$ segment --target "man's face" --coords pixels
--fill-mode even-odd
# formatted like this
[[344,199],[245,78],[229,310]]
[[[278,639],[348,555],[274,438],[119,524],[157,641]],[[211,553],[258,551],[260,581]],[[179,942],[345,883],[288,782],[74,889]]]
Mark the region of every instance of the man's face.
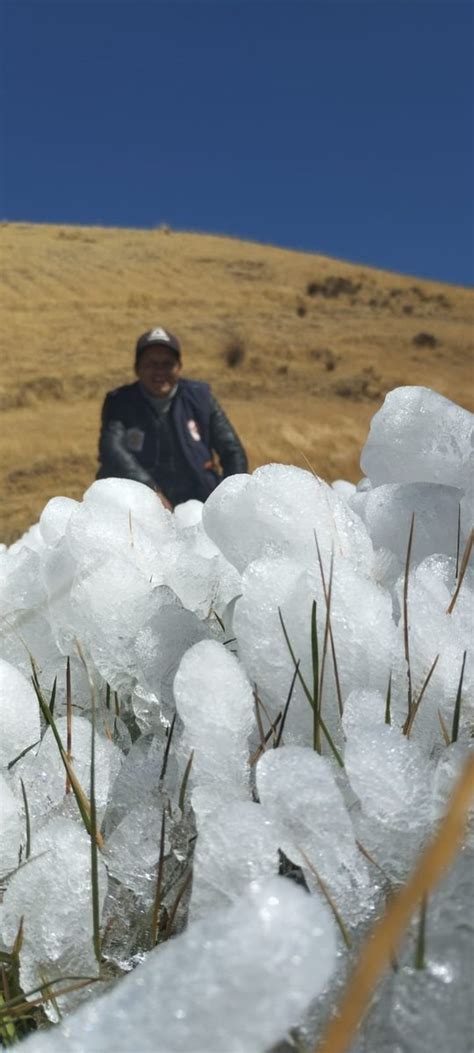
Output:
[[164,398],[168,396],[178,381],[181,370],[181,363],[174,352],[165,347],[157,346],[147,348],[140,356],[136,370],[138,378],[148,393],[156,398]]

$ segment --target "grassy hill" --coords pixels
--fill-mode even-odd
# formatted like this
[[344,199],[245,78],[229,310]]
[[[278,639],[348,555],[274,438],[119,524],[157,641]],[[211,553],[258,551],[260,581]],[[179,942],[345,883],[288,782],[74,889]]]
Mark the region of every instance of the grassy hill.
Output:
[[319,256],[225,238],[160,229],[143,231],[4,223],[0,225],[1,280],[0,455],[1,486],[0,541],[11,542],[36,520],[49,497],[60,494],[79,498],[95,476],[100,407],[106,390],[132,380],[133,348],[139,333],[160,323],[178,334],[183,346],[185,375],[209,381],[242,437],[253,468],[271,460],[312,467],[327,480],[360,478],[359,455],[372,417],[389,389],[404,384],[423,384],[474,410],[471,346],[474,298],[470,290],[416,279]]

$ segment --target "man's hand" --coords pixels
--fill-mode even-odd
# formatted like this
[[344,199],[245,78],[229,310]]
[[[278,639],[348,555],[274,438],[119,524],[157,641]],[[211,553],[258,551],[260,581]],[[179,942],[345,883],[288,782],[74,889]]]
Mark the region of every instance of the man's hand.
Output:
[[155,491],[162,504],[167,510],[172,511],[173,507],[172,505],[163,492],[156,488]]

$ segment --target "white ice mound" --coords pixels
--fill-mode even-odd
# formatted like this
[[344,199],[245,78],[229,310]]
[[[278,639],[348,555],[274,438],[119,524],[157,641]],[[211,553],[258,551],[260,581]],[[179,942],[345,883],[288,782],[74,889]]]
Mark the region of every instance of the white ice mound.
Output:
[[254,884],[247,896],[189,927],[184,934],[148,955],[147,961],[100,999],[84,1007],[53,1032],[34,1036],[25,1046],[26,1053],[89,1053],[92,1039],[94,1053],[132,1053],[156,1053],[157,1045],[168,1053],[260,1053],[284,1038],[291,1027],[297,1024],[310,1001],[323,989],[335,967],[336,943],[333,922],[325,905],[287,880],[277,877],[263,885]]
[[431,483],[382,484],[364,493],[355,493],[350,500],[350,506],[363,519],[375,548],[384,548],[395,554],[401,564],[405,563],[412,516],[415,520],[410,563],[418,562],[435,552],[456,556],[459,505],[463,496],[462,491],[454,487]]
[[347,775],[366,815],[390,826],[407,829],[427,825],[430,819],[433,771],[432,764],[415,743],[405,736],[399,727],[385,722],[385,707],[383,697],[375,693],[353,691],[347,700],[343,718],[343,725],[346,736],[344,759]]
[[472,414],[431,389],[415,386],[395,388],[388,393],[381,408],[372,418],[369,435],[361,455],[361,467],[373,484],[423,482],[443,483],[465,490],[472,482],[474,465],[473,418]]
[[177,711],[185,726],[180,746],[183,763],[194,750],[190,785],[208,790],[215,802],[215,807],[227,800],[249,797],[248,737],[255,723],[252,688],[236,657],[222,644],[205,640],[196,644],[186,652],[180,663],[174,684]]
[[77,501],[67,497],[57,496],[48,501],[40,517],[39,524],[39,528],[42,539],[48,545],[55,545],[61,540],[65,533],[67,525],[72,514],[79,505]]
[[158,553],[163,546],[175,538],[175,529],[172,514],[163,507],[157,495],[148,487],[135,481],[115,478],[95,481],[86,492],[80,505],[73,511],[66,528],[66,536],[70,550],[77,561],[85,560],[92,563],[111,553],[135,563],[150,574],[156,562]]
[[[91,856],[89,836],[80,825],[63,818],[57,818],[48,823],[33,837],[31,857],[11,879],[5,892],[0,920],[0,935],[7,946],[12,947],[23,916],[23,943],[21,951],[20,982],[23,991],[28,992],[48,980],[69,975],[95,976],[98,968],[93,949],[91,897]],[[99,858],[99,884],[101,905],[104,898],[107,884],[105,869]],[[67,1002],[59,998],[59,1005],[63,1007]]]
[[242,572],[251,561],[266,555],[285,556],[314,564],[316,557],[315,531],[323,558],[329,559],[332,548],[336,559],[345,558],[369,573],[373,557],[372,546],[363,524],[331,486],[307,471],[292,466],[271,464],[257,469],[252,476],[240,475],[225,479],[208,499],[203,509],[203,524],[207,533],[233,565]]
[[6,766],[26,749],[40,740],[40,729],[39,706],[35,691],[24,675],[8,662],[0,658],[0,769]]
[[365,862],[358,848],[350,817],[335,779],[333,766],[330,761],[308,747],[285,747],[277,749],[268,749],[259,760],[257,767],[257,789],[261,804],[268,816],[276,823],[284,826],[286,837],[280,846],[292,862],[302,867],[309,887],[318,887],[312,866],[328,888],[345,918],[355,917],[366,909],[369,892],[369,876]]
[[284,835],[278,822],[274,821],[261,806],[253,802],[235,801],[217,809],[200,823],[193,863],[193,884],[189,919],[200,918],[220,907],[227,905],[243,894],[251,882],[275,876],[278,872],[279,860],[278,851]]

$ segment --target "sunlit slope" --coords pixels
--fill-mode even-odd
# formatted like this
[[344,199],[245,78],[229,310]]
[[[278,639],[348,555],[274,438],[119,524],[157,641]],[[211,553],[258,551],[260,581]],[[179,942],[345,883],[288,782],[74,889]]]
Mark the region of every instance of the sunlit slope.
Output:
[[35,521],[48,498],[61,493],[78,498],[94,478],[100,405],[107,389],[132,380],[133,347],[138,334],[156,323],[170,327],[182,340],[186,375],[210,381],[247,446],[252,468],[271,460],[311,466],[327,479],[360,477],[358,458],[372,416],[390,388],[403,384],[426,384],[472,410],[474,406],[472,352],[473,294],[468,290],[405,277],[327,258],[219,237],[160,230],[138,231],[3,223],[0,227],[1,279],[0,465],[1,485],[0,541],[10,541]]

